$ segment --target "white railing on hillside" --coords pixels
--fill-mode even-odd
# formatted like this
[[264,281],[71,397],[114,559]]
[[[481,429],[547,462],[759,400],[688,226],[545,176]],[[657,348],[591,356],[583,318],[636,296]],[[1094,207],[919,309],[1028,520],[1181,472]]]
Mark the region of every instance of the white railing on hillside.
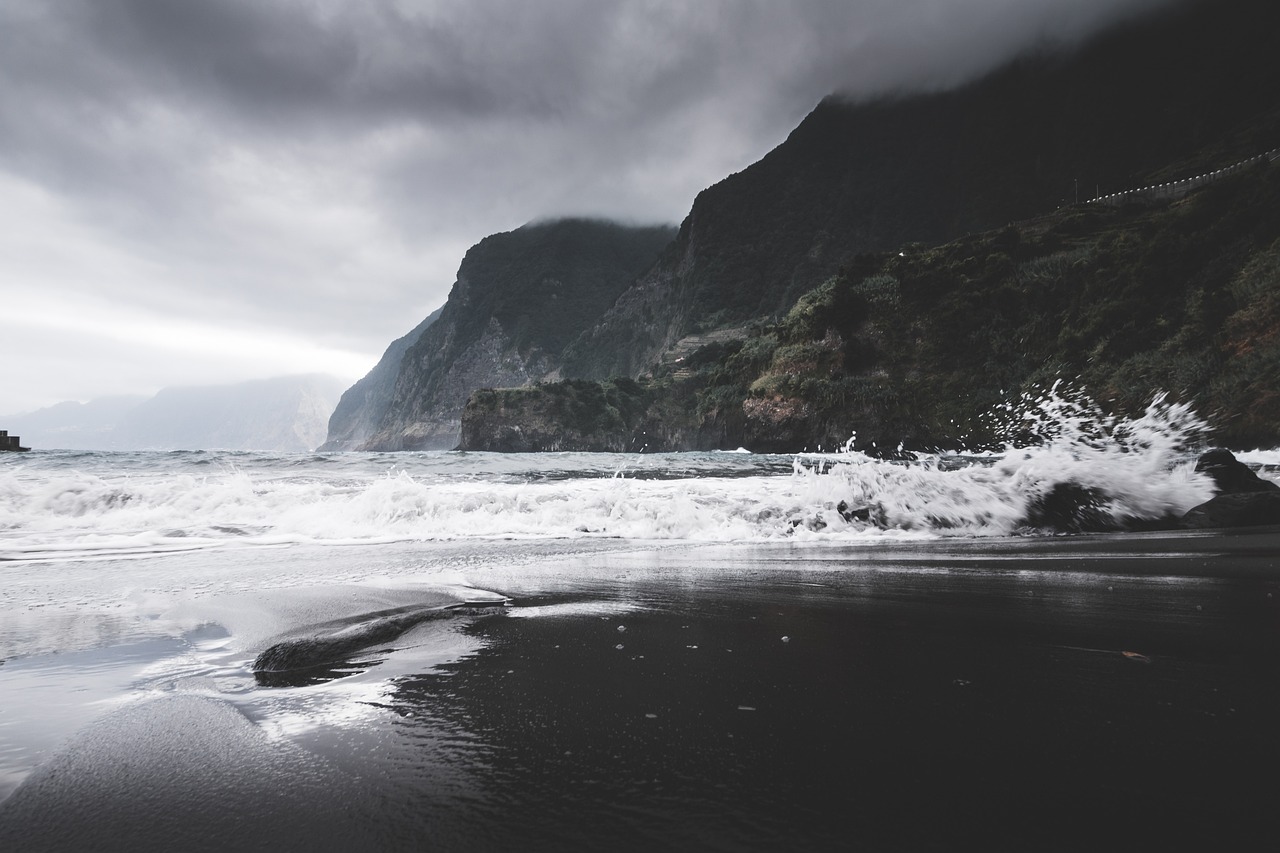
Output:
[[1264,160],[1273,161],[1280,159],[1280,147],[1215,171],[1182,180],[1122,191],[1088,200],[1086,203],[1116,206],[1130,202],[1153,202],[1180,198],[1195,189],[1248,168]]

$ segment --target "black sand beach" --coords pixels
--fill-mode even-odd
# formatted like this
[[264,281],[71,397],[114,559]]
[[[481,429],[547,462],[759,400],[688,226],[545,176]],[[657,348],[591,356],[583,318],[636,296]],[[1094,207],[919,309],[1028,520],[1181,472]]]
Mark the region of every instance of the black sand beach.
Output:
[[[317,723],[285,738],[258,724],[253,704],[182,691],[113,711],[71,739],[0,807],[0,846],[7,850],[101,849],[638,850],[993,850],[1272,849],[1280,739],[1280,533],[1257,531],[1235,535],[1132,535],[860,547],[714,547],[590,554],[538,569],[493,569],[484,585],[512,597],[506,614],[462,617],[424,630],[453,632],[469,651],[442,665],[394,675],[361,726]],[[374,649],[346,670],[375,674],[386,652]],[[425,641],[412,631],[391,648]]]

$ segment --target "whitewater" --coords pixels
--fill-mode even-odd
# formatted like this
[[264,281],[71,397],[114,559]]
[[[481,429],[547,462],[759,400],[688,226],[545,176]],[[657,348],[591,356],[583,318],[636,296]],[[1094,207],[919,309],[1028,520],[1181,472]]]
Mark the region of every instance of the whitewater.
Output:
[[[1118,418],[1054,390],[996,411],[1022,443],[976,453],[747,453],[614,454],[115,452],[44,450],[0,455],[0,846],[15,849],[486,849],[849,848],[846,815],[861,815],[862,839],[883,847],[931,845],[963,826],[976,838],[1017,811],[1010,835],[1035,848],[1042,826],[1091,827],[1065,820],[1086,785],[1095,807],[1132,798],[1135,814],[1164,814],[1160,838],[1193,837],[1183,818],[1207,807],[1242,840],[1257,824],[1234,814],[1252,791],[1201,782],[1238,776],[1240,732],[1249,732],[1250,756],[1280,758],[1280,740],[1270,732],[1280,695],[1260,688],[1276,664],[1269,637],[1280,590],[1275,533],[1123,532],[1164,524],[1213,496],[1213,482],[1194,469],[1213,437],[1191,408],[1159,398],[1138,418]],[[1118,533],[1064,536],[1031,524],[1034,506],[1064,484],[1087,491]],[[1139,783],[1115,771],[1099,782],[1091,768],[1126,752],[1150,773]],[[1280,478],[1280,451],[1237,454],[1267,479]],[[1159,769],[1172,736],[1186,765]],[[940,822],[914,820],[915,802],[930,802]],[[1150,832],[1146,819],[1130,825],[1135,842]],[[1054,739],[1039,738],[1044,719],[1053,719]]]
[[[525,538],[713,542],[820,541],[878,541],[898,537],[1007,536],[1025,532],[1029,506],[1063,483],[1101,492],[1117,525],[1178,515],[1213,496],[1212,482],[1194,470],[1197,450],[1204,448],[1203,425],[1188,408],[1157,401],[1140,419],[1109,419],[1089,407],[1055,398],[1037,409],[1034,421],[1041,443],[992,454],[912,454],[888,461],[856,453],[761,455],[747,453],[609,454],[374,453],[296,454],[202,451],[138,452],[39,451],[0,457],[0,562],[63,560],[232,547]],[[1242,457],[1264,472],[1274,470],[1277,454],[1258,452]]]

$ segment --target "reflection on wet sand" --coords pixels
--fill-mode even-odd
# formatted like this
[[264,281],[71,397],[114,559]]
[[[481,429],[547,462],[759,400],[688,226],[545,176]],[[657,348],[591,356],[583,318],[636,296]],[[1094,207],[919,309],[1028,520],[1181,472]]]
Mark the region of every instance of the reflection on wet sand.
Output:
[[[463,580],[512,599],[504,614],[427,620],[333,661],[326,676],[278,687],[255,682],[248,653],[209,642],[201,675],[151,680],[174,695],[124,708],[85,730],[0,807],[0,841],[67,849],[111,831],[137,849],[227,849],[249,838],[259,848],[376,849],[991,849],[1247,848],[1269,837],[1280,710],[1280,578],[1275,535],[1110,537],[869,549],[801,547],[622,549],[539,563],[479,567]],[[103,774],[103,761],[136,761],[139,773]],[[369,610],[343,624],[372,624]]]

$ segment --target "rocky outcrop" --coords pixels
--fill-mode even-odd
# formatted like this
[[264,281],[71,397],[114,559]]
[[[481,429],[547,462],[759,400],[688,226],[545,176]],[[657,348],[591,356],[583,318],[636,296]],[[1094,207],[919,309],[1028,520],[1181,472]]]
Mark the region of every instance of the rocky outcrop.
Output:
[[1280,485],[1260,477],[1249,467],[1237,459],[1229,450],[1218,448],[1205,452],[1197,462],[1196,471],[1208,475],[1214,482],[1216,490],[1220,496],[1264,492],[1280,492]]
[[1198,461],[1196,470],[1206,474],[1212,478],[1218,493],[1214,498],[1189,510],[1181,519],[1180,526],[1186,529],[1236,528],[1269,525],[1280,525],[1280,485],[1260,477],[1226,449],[1215,449],[1207,452]]
[[813,411],[812,405],[803,399],[791,397],[772,397],[768,398],[749,398],[743,401],[742,407],[745,420],[745,427],[742,445],[749,448],[754,452],[787,452],[797,449],[807,449],[810,428]]
[[654,395],[634,381],[623,379],[609,382],[572,381],[514,389],[485,389],[472,394],[463,413],[459,449],[500,452],[632,452],[647,448],[652,452],[681,449],[678,445],[669,445],[656,434],[651,444],[644,427],[653,419],[648,412]]
[[310,632],[277,642],[258,655],[253,664],[256,681],[264,687],[306,686],[350,674],[350,659],[363,653],[368,654],[371,647],[387,644],[424,622],[465,615],[499,614],[504,612],[508,599],[492,597],[448,604],[412,605],[368,613],[315,626]]
[[1208,476],[1214,481],[1217,496],[1181,515],[1142,521],[1116,518],[1107,510],[1108,496],[1099,489],[1083,487],[1071,482],[1057,483],[1047,493],[1031,501],[1024,526],[1061,533],[1092,533],[1124,530],[1211,529],[1280,525],[1280,485],[1263,478],[1225,449],[1214,449],[1201,454],[1195,470]]
[[1269,525],[1280,525],[1280,491],[1264,491],[1221,495],[1188,511],[1181,519],[1180,526],[1186,529],[1203,529],[1236,528]]
[[572,374],[563,370],[563,349],[582,329],[593,325],[621,292],[651,265],[675,233],[669,226],[635,227],[595,220],[562,220],[527,225],[515,231],[489,236],[470,249],[460,266],[454,286],[438,320],[404,351],[387,406],[371,436],[359,448],[366,450],[418,450],[451,449],[458,444],[463,407],[471,393],[481,388],[519,386]]
[[709,450],[740,446],[743,417],[712,411],[701,411],[694,382],[653,382],[620,378],[603,382],[572,380],[523,388],[485,389],[473,394],[463,413],[459,450],[507,452],[568,451],[581,452],[668,452]]
[[1071,482],[1055,483],[1048,492],[1033,499],[1030,504],[1023,525],[1030,528],[1061,533],[1085,533],[1110,532],[1122,529],[1122,525],[1106,511],[1107,497],[1101,490],[1082,486]]
[[[461,426],[462,407],[474,390],[489,387],[519,387],[546,378],[554,369],[554,359],[540,348],[521,354],[514,341],[496,318],[490,317],[481,335],[469,345],[456,354],[446,369],[438,369],[431,375],[436,381],[418,402],[418,415],[407,422],[392,412],[387,419],[391,424],[372,437],[364,449],[397,449],[442,450],[457,447]],[[403,372],[409,378],[402,380],[405,385],[413,386],[416,373],[411,366]],[[429,357],[417,366],[430,371],[433,366]]]

